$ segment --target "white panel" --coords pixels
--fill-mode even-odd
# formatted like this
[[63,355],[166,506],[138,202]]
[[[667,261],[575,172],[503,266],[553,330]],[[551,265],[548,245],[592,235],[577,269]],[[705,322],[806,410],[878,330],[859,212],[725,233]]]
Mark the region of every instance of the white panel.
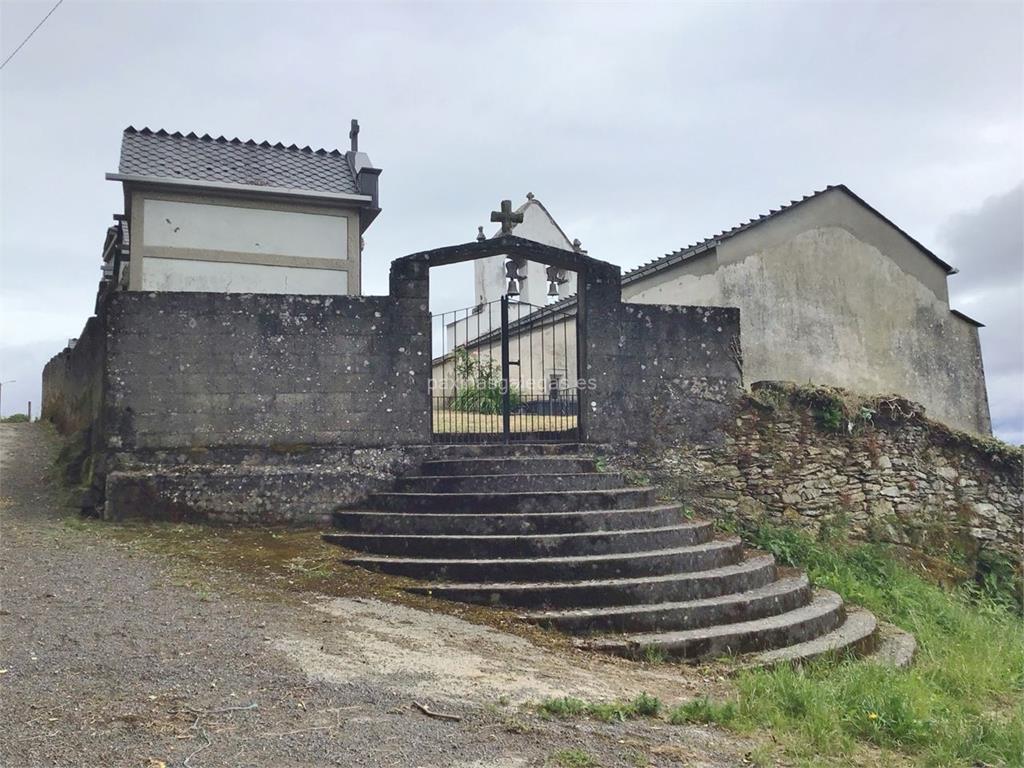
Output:
[[347,295],[347,271],[314,269],[178,259],[146,258],[143,263],[142,290],[155,291],[211,292],[226,293],[277,293]]
[[346,217],[240,207],[146,199],[144,205],[144,244],[150,246],[323,258],[347,259],[347,221]]

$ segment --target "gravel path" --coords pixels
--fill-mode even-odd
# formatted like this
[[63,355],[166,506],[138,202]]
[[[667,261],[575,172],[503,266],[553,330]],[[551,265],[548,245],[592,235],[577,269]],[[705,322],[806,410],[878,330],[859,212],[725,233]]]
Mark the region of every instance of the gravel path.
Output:
[[[57,440],[41,425],[0,425],[0,766],[136,766],[140,768],[226,766],[473,766],[501,768],[589,764],[569,760],[588,754],[600,766],[740,766],[752,745],[715,729],[671,726],[659,720],[607,724],[588,720],[542,720],[526,702],[564,693],[595,699],[631,697],[646,689],[667,701],[686,700],[704,692],[701,677],[669,667],[649,669],[613,660],[566,654],[458,617],[356,596],[336,597],[277,589],[218,568],[192,568],[184,578],[179,557],[138,547],[100,522],[84,523],[62,503],[49,472]],[[429,718],[413,706],[413,702],[463,718],[457,722]]]

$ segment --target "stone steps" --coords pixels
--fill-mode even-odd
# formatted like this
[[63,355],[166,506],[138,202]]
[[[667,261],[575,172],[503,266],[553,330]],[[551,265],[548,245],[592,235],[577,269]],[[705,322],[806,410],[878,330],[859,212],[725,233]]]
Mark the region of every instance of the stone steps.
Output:
[[432,446],[432,452],[438,459],[453,458],[461,460],[477,458],[512,458],[546,456],[582,456],[593,446],[582,446],[578,443],[523,442],[521,443],[493,443],[436,445]]
[[534,535],[658,528],[684,523],[707,531],[710,537],[711,523],[704,521],[685,521],[682,508],[678,505],[661,505],[620,510],[589,510],[566,512],[478,514],[463,513],[457,514],[338,510],[333,513],[334,525],[352,533],[398,534],[415,533],[426,535]]
[[523,620],[588,638],[589,648],[638,659],[649,654],[695,661],[727,654],[755,654],[756,663],[772,664],[851,650],[858,653],[870,650],[875,636],[874,618],[864,611],[846,611],[840,597],[830,592],[813,592],[805,574],[779,570],[770,554],[745,553],[739,538],[714,539],[710,522],[688,520],[679,505],[657,503],[654,487],[626,487],[622,475],[598,471],[598,462],[578,445],[527,444],[444,446],[388,491],[371,495],[361,509],[339,509],[332,515],[337,531],[324,534],[324,539],[359,553],[345,560],[352,565],[424,581],[406,588],[411,592],[459,602],[505,606],[524,611]]
[[847,609],[845,619],[840,625],[828,632],[803,641],[759,653],[752,658],[750,664],[758,666],[773,666],[786,663],[803,663],[827,656],[836,656],[846,652],[858,655],[866,655],[874,652],[876,648],[876,639],[877,621],[872,613],[862,609]]
[[409,591],[458,602],[501,605],[519,608],[542,609],[618,606],[694,600],[756,589],[772,582],[777,574],[774,559],[769,556],[758,556],[731,565],[699,572],[673,573],[662,576],[644,576],[620,579],[589,579],[573,582],[545,582],[541,581],[468,583],[437,583],[408,587]]
[[805,605],[810,600],[810,587],[806,576],[802,575],[783,578],[756,589],[709,598],[682,602],[661,602],[650,604],[630,604],[599,608],[535,612],[524,615],[525,620],[573,634],[600,632],[618,633],[629,632],[660,632],[668,630],[686,630],[731,623],[746,619],[756,619],[787,612]]
[[587,491],[621,489],[625,484],[621,475],[608,473],[584,472],[585,473],[477,474],[441,476],[416,476],[400,478],[394,483],[397,492],[438,494],[459,493],[501,493],[512,487],[520,492]]
[[685,547],[609,554],[555,557],[478,559],[456,559],[413,557],[362,556],[351,558],[348,563],[394,575],[423,579],[445,579],[462,581],[539,579],[549,581],[572,581],[584,579],[607,579],[663,575],[673,573],[708,570],[737,562],[741,556],[743,548],[739,539],[734,538]]
[[421,476],[491,475],[496,474],[531,474],[588,473],[597,471],[597,461],[592,457],[568,455],[562,456],[517,456],[501,458],[455,458],[425,461],[420,468]]
[[844,622],[844,608],[842,599],[835,593],[824,591],[815,595],[811,602],[795,609],[769,617],[695,629],[608,637],[590,641],[589,646],[594,649],[631,658],[642,659],[654,654],[665,657],[693,660],[708,659],[800,644],[830,633]]
[[655,489],[650,487],[589,491],[516,491],[497,493],[414,493],[389,492],[370,495],[369,502],[375,508],[384,511],[470,513],[503,513],[560,512],[576,510],[627,509],[653,505],[655,501]]
[[326,541],[362,552],[384,555],[444,558],[457,557],[479,559],[502,558],[568,557],[645,551],[660,547],[685,547],[706,543],[711,533],[711,526],[689,525],[658,528],[533,535],[425,535],[354,533],[323,534]]

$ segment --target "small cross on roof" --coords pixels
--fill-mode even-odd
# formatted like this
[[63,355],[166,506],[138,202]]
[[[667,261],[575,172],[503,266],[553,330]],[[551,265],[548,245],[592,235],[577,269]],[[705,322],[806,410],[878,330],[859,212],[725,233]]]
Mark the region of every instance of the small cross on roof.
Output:
[[501,234],[508,234],[512,232],[514,224],[521,223],[525,220],[522,212],[513,212],[511,200],[502,200],[500,206],[500,211],[491,211],[490,218],[490,222],[501,222]]

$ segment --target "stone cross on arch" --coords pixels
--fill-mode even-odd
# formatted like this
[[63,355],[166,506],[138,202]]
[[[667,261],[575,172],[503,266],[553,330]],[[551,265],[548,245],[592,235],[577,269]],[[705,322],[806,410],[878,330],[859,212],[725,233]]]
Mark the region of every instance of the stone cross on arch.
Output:
[[492,211],[490,215],[490,222],[501,222],[501,234],[511,234],[514,224],[521,223],[524,221],[524,214],[520,212],[513,212],[511,200],[502,200],[500,206],[500,211]]

